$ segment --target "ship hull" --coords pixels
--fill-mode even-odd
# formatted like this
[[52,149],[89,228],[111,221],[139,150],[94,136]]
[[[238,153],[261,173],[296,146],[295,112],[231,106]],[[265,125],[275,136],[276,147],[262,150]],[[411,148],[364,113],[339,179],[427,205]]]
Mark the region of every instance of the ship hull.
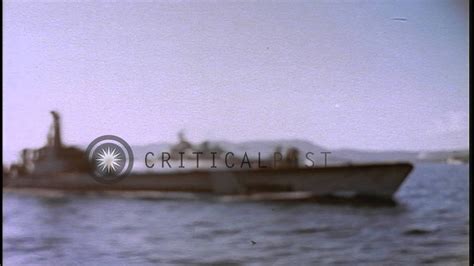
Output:
[[223,171],[199,171],[187,172],[136,174],[130,175],[116,184],[100,184],[87,174],[72,174],[56,176],[24,176],[15,178],[8,181],[7,188],[36,188],[83,191],[163,191],[186,192],[198,192],[225,195],[249,195],[259,193],[306,192],[316,197],[331,196],[341,196],[346,197],[359,196],[391,199],[413,168],[410,163],[387,163],[385,164],[375,164],[340,166],[330,166],[322,168],[269,169]]

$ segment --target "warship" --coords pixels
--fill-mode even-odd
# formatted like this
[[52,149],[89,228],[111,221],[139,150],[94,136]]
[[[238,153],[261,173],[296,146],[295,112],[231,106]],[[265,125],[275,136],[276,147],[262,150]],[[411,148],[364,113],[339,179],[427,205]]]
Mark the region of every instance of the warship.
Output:
[[[125,178],[119,182],[111,184],[98,183],[90,174],[91,166],[84,151],[76,147],[66,146],[62,143],[61,134],[61,123],[59,113],[52,111],[53,120],[47,139],[46,145],[39,149],[24,149],[21,153],[21,161],[8,167],[4,166],[3,175],[3,187],[16,190],[27,189],[41,189],[84,192],[144,192],[185,192],[240,196],[245,195],[280,195],[300,193],[307,197],[322,198],[326,197],[361,198],[384,200],[393,200],[393,196],[413,169],[413,164],[406,162],[396,162],[343,165],[329,165],[325,167],[308,168],[299,166],[290,160],[279,167],[259,169],[193,169],[185,171],[145,172],[132,172]],[[190,144],[182,141],[171,149],[177,151],[183,148],[191,149]]]

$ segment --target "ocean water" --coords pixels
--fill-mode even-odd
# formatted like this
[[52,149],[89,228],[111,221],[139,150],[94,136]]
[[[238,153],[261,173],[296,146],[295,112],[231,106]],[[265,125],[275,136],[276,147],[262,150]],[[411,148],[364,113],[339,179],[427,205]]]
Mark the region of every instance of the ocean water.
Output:
[[239,200],[189,195],[154,197],[136,197],[112,195],[79,195],[57,194],[44,195],[9,192],[3,194],[3,265],[189,265],[204,264],[227,265],[319,265],[323,264],[358,265],[466,265],[468,261],[468,179],[469,167],[465,165],[418,164],[396,195],[397,206],[378,206]]

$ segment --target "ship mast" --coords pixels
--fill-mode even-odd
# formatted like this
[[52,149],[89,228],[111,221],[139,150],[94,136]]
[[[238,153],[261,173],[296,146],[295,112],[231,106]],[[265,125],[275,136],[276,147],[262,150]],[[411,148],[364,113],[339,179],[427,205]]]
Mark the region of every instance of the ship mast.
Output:
[[53,148],[57,151],[59,151],[62,147],[61,132],[60,117],[59,113],[55,111],[51,111],[51,113],[53,117],[53,138],[52,136],[53,144]]

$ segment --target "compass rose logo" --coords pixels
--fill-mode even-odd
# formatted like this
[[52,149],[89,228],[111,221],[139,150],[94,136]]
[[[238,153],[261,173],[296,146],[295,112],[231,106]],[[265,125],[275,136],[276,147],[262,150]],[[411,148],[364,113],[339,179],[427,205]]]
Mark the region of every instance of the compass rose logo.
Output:
[[133,166],[133,153],[127,142],[117,136],[111,135],[105,135],[95,139],[95,140],[90,143],[86,151],[86,155],[91,167],[91,174],[94,179],[100,183],[109,184],[115,183],[121,180],[129,174]]
[[102,166],[101,171],[107,171],[107,173],[115,172],[118,168],[120,166],[119,162],[123,159],[120,158],[120,153],[116,151],[115,147],[111,152],[110,147],[107,147],[107,152],[104,147],[98,155],[100,157],[96,159],[99,164],[97,165],[101,168]]

